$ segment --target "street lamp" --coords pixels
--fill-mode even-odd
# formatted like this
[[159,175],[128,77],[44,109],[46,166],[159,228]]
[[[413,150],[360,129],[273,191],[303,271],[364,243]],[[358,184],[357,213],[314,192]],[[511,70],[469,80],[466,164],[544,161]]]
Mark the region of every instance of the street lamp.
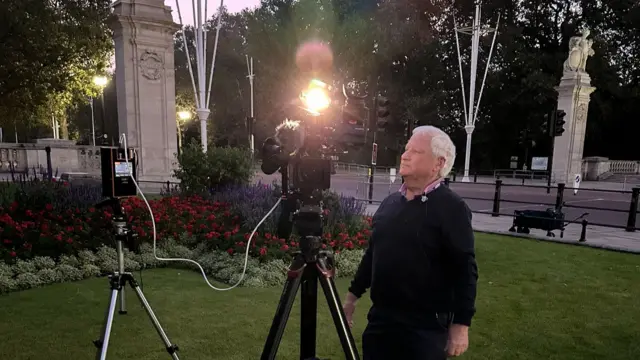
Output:
[[179,154],[181,152],[182,144],[182,126],[185,122],[189,121],[192,117],[192,112],[183,110],[178,112],[177,115],[178,120],[177,124],[178,140],[178,150]]
[[[104,76],[94,76],[93,82],[96,86],[100,88],[101,97],[102,119],[102,128],[103,134],[106,134],[105,115],[104,89],[108,82],[108,78]],[[95,147],[95,125],[92,123],[94,143]],[[92,111],[93,116],[93,110]],[[106,143],[106,137],[105,140]]]

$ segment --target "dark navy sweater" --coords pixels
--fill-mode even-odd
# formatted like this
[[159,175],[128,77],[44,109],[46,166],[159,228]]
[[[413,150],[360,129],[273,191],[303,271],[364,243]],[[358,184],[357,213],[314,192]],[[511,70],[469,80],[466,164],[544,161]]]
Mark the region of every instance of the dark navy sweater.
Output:
[[372,311],[384,312],[386,317],[415,326],[427,325],[439,313],[453,313],[453,323],[470,326],[475,310],[476,287],[478,275],[474,246],[474,235],[471,222],[471,211],[462,199],[446,186],[439,186],[424,198],[420,195],[409,201],[399,192],[391,194],[380,205],[372,220],[372,232],[369,245],[349,289],[359,299],[369,287],[373,304]]

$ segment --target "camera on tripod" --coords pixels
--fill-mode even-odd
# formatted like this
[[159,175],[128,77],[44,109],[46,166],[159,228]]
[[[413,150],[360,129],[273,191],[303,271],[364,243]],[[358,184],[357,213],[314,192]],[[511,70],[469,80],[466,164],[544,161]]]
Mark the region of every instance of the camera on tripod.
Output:
[[317,283],[321,284],[347,360],[359,359],[357,348],[342,308],[334,281],[335,265],[332,252],[322,250],[323,214],[322,192],[331,187],[332,156],[340,149],[364,145],[368,112],[363,97],[349,96],[343,86],[343,92],[347,99],[338,122],[329,120],[328,110],[331,104],[328,85],[314,79],[300,97],[300,107],[307,111],[302,120],[287,120],[277,127],[275,136],[266,139],[262,148],[262,171],[268,175],[279,171],[282,175],[282,209],[278,225],[278,237],[287,239],[295,228],[300,239],[300,252],[296,254],[292,262],[281,298],[262,353],[261,360],[274,360],[297,292],[301,286],[301,334],[300,359],[315,359],[317,295]]
[[137,196],[137,188],[134,181],[136,174],[136,158],[134,150],[131,148],[126,149],[120,148],[102,147],[100,152],[101,156],[102,190],[103,197],[114,198]]

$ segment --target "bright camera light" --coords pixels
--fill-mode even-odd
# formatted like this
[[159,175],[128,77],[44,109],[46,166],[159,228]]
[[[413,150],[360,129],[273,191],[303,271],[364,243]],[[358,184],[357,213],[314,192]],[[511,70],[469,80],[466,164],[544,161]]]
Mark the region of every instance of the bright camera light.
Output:
[[310,85],[308,89],[302,93],[301,98],[304,104],[306,110],[315,115],[319,115],[321,111],[326,109],[331,105],[331,100],[328,94],[326,89],[327,85],[322,82],[318,80],[313,80]]

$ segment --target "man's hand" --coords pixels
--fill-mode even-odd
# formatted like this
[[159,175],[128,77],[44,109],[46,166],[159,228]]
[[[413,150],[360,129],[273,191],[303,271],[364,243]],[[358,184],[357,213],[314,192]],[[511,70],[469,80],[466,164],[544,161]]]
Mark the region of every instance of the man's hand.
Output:
[[343,308],[346,318],[347,322],[351,328],[353,325],[353,316],[358,298],[350,292],[347,295],[343,304]]
[[448,340],[446,349],[448,357],[454,357],[462,355],[467,349],[469,344],[468,335],[468,327],[464,325],[454,324],[450,325]]

